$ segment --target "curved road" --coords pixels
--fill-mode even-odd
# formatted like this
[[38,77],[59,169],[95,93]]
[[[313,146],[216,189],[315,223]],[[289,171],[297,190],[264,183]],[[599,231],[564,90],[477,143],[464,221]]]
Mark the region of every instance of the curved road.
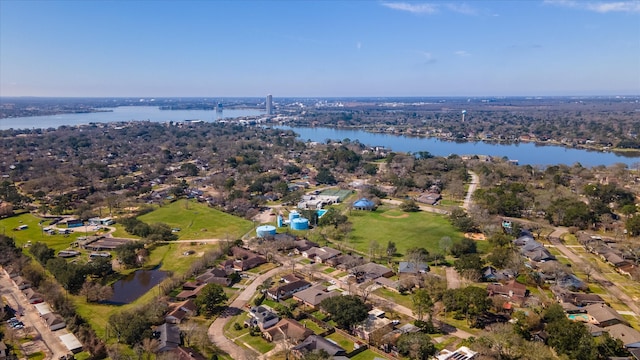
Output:
[[253,296],[256,291],[258,286],[264,282],[267,278],[272,277],[283,270],[282,267],[277,267],[255,278],[251,284],[247,286],[229,306],[211,325],[208,331],[208,335],[211,341],[222,350],[231,356],[235,360],[246,360],[258,358],[255,353],[251,353],[233,342],[224,335],[224,327],[231,317],[241,312],[244,307]]

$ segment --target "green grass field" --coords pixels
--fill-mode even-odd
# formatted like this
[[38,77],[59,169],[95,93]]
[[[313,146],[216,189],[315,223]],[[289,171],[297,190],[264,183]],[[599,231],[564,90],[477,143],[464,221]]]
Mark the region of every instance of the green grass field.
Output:
[[[28,213],[0,220],[0,232],[7,236],[12,237],[15,241],[17,247],[23,247],[29,240],[33,243],[40,241],[57,251],[69,248],[71,243],[81,236],[85,236],[85,232],[76,232],[72,233],[67,236],[63,235],[49,235],[43,232],[39,224],[42,219]],[[13,230],[22,225],[26,225],[29,227],[24,230]],[[42,223],[42,227],[47,227],[50,221],[46,221]],[[88,235],[94,235],[94,233],[88,233]]]
[[452,227],[446,216],[427,212],[406,213],[388,205],[382,205],[374,212],[362,211],[351,211],[349,218],[353,225],[353,231],[346,245],[352,247],[361,252],[368,254],[370,241],[377,241],[381,248],[385,248],[389,240],[395,242],[399,254],[404,254],[410,247],[423,247],[432,253],[439,252],[439,243],[441,238],[447,236],[454,241],[461,239],[463,235]]
[[140,220],[150,224],[157,222],[165,223],[174,228],[182,229],[176,233],[180,240],[219,238],[225,238],[236,239],[240,237],[251,230],[253,226],[252,222],[223,212],[200,203],[183,199],[161,207],[152,212],[139,217]]

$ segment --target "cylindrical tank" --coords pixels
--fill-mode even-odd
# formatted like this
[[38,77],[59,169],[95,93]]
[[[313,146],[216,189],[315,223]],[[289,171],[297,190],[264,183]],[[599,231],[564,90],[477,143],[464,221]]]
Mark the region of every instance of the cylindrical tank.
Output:
[[290,225],[291,229],[296,230],[307,230],[309,227],[309,220],[305,218],[299,217],[298,218],[292,219]]
[[289,220],[292,221],[292,220],[300,217],[300,215],[297,211],[293,211],[289,213]]
[[278,227],[282,227],[283,225],[283,219],[282,215],[278,215],[277,218],[277,225]]
[[276,235],[276,227],[275,227],[271,225],[263,225],[258,227],[257,226],[256,233],[258,237],[265,237],[271,235]]

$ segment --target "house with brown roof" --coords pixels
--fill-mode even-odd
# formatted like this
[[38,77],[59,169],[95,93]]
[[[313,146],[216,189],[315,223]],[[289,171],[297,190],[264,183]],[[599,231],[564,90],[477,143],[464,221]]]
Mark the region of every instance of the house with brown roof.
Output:
[[179,346],[175,348],[168,351],[172,354],[170,355],[172,360],[205,360],[208,359],[195,350],[190,348],[186,348]]
[[427,192],[419,195],[415,200],[418,202],[430,205],[434,205],[439,201],[442,199],[442,195],[436,192]]
[[195,299],[203,288],[208,284],[200,284],[195,287],[196,288],[191,288],[191,286],[190,285],[187,289],[183,284],[183,291],[180,292],[176,297],[177,301],[182,301],[190,299]]
[[569,303],[574,305],[580,307],[586,306],[592,304],[603,304],[606,302],[599,295],[595,294],[572,292],[564,289],[557,286],[552,286],[551,289],[552,293],[555,295],[557,300],[562,304]]
[[197,277],[196,279],[199,283],[216,284],[224,286],[230,286],[232,281],[231,279],[227,277],[227,273],[224,269],[218,268],[212,268],[214,269],[209,269],[205,272]]
[[276,301],[286,299],[290,297],[295,293],[302,290],[309,288],[312,284],[304,280],[298,280],[292,282],[270,288],[266,291],[267,296]]
[[302,239],[294,241],[294,253],[296,254],[300,254],[314,247],[318,247],[320,245],[316,243],[305,239]]
[[393,271],[389,268],[385,266],[370,262],[353,268],[351,271],[355,275],[357,279],[365,281],[368,280],[374,280],[381,277],[390,277],[394,275]]
[[624,324],[617,324],[610,326],[606,327],[604,330],[608,331],[612,338],[621,340],[625,348],[640,348],[640,332]]
[[237,271],[245,271],[251,269],[267,262],[265,258],[249,250],[244,249],[239,247],[234,247],[231,249],[234,259],[233,264],[233,268]]
[[41,294],[37,293],[31,288],[27,288],[22,291],[30,304],[37,304],[43,302],[44,300],[43,296]]
[[63,328],[67,326],[62,316],[58,314],[54,313],[49,313],[44,315],[43,314],[42,318],[48,328],[52,331],[58,330]]
[[282,319],[274,326],[267,330],[263,331],[263,337],[267,340],[271,342],[286,339],[296,344],[307,338],[308,336],[313,334],[313,331],[307,328],[294,319]]
[[585,307],[584,308],[589,318],[589,322],[597,325],[601,327],[608,327],[612,325],[618,324],[622,324],[629,325],[619,313],[610,307],[605,304],[593,304]]
[[319,284],[306,289],[297,292],[292,296],[295,300],[308,306],[314,308],[320,304],[324,299],[330,298],[335,296],[339,296],[342,294],[339,292],[334,290],[328,291],[326,286]]
[[165,317],[165,322],[173,324],[178,324],[188,317],[196,313],[197,307],[193,299],[189,299],[179,303],[170,305],[170,310]]
[[340,255],[330,259],[326,261],[326,264],[340,270],[347,270],[353,267],[363,264],[364,260],[362,256],[355,256],[348,254],[343,254],[345,255]]
[[347,353],[345,349],[334,343],[320,336],[314,334],[307,337],[304,341],[292,348],[292,352],[294,356],[298,359],[302,358],[307,354],[311,352],[318,351],[323,351],[327,353],[332,359],[336,357],[346,357]]
[[336,257],[341,254],[341,251],[326,246],[324,247],[313,247],[301,253],[303,256],[310,259],[320,263],[324,263],[328,260],[332,258]]
[[487,287],[490,296],[497,295],[501,295],[509,297],[509,298],[522,300],[528,295],[528,291],[525,285],[519,283],[514,280],[512,280],[504,284],[499,283],[489,284]]

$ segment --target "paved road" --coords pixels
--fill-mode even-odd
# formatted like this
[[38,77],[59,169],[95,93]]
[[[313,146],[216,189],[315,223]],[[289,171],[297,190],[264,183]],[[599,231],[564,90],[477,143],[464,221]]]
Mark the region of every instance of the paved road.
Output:
[[258,286],[264,282],[267,278],[272,277],[283,270],[281,266],[255,278],[253,282],[245,288],[229,306],[230,307],[213,322],[208,331],[209,339],[222,350],[231,356],[235,360],[245,360],[256,359],[258,355],[248,351],[233,342],[224,335],[224,327],[231,317],[241,312],[244,307],[254,295]]
[[[600,285],[605,288],[608,292],[630,308],[637,316],[640,316],[640,305],[632,299],[632,298],[622,291],[618,285],[605,278],[599,270],[600,269],[595,268],[596,271],[591,275],[591,279],[595,280]],[[566,228],[556,228],[554,232],[551,233],[549,237],[550,241],[555,247],[575,264],[579,266],[590,265],[582,257],[574,252],[560,241],[560,236],[568,231]]]
[[479,182],[479,176],[474,172],[469,170],[468,172],[471,176],[472,179],[468,189],[468,191],[463,204],[463,209],[467,210],[468,211],[472,203],[472,197],[478,186]]
[[46,354],[45,359],[57,359],[61,356],[68,354],[69,352],[59,339],[59,336],[69,332],[63,329],[52,332],[46,325],[33,305],[29,304],[25,296],[11,280],[3,269],[0,272],[0,287],[2,295],[13,309],[21,309],[24,315],[18,317],[25,325],[25,329],[30,328],[35,332],[34,342],[38,343],[42,342],[42,349]]

